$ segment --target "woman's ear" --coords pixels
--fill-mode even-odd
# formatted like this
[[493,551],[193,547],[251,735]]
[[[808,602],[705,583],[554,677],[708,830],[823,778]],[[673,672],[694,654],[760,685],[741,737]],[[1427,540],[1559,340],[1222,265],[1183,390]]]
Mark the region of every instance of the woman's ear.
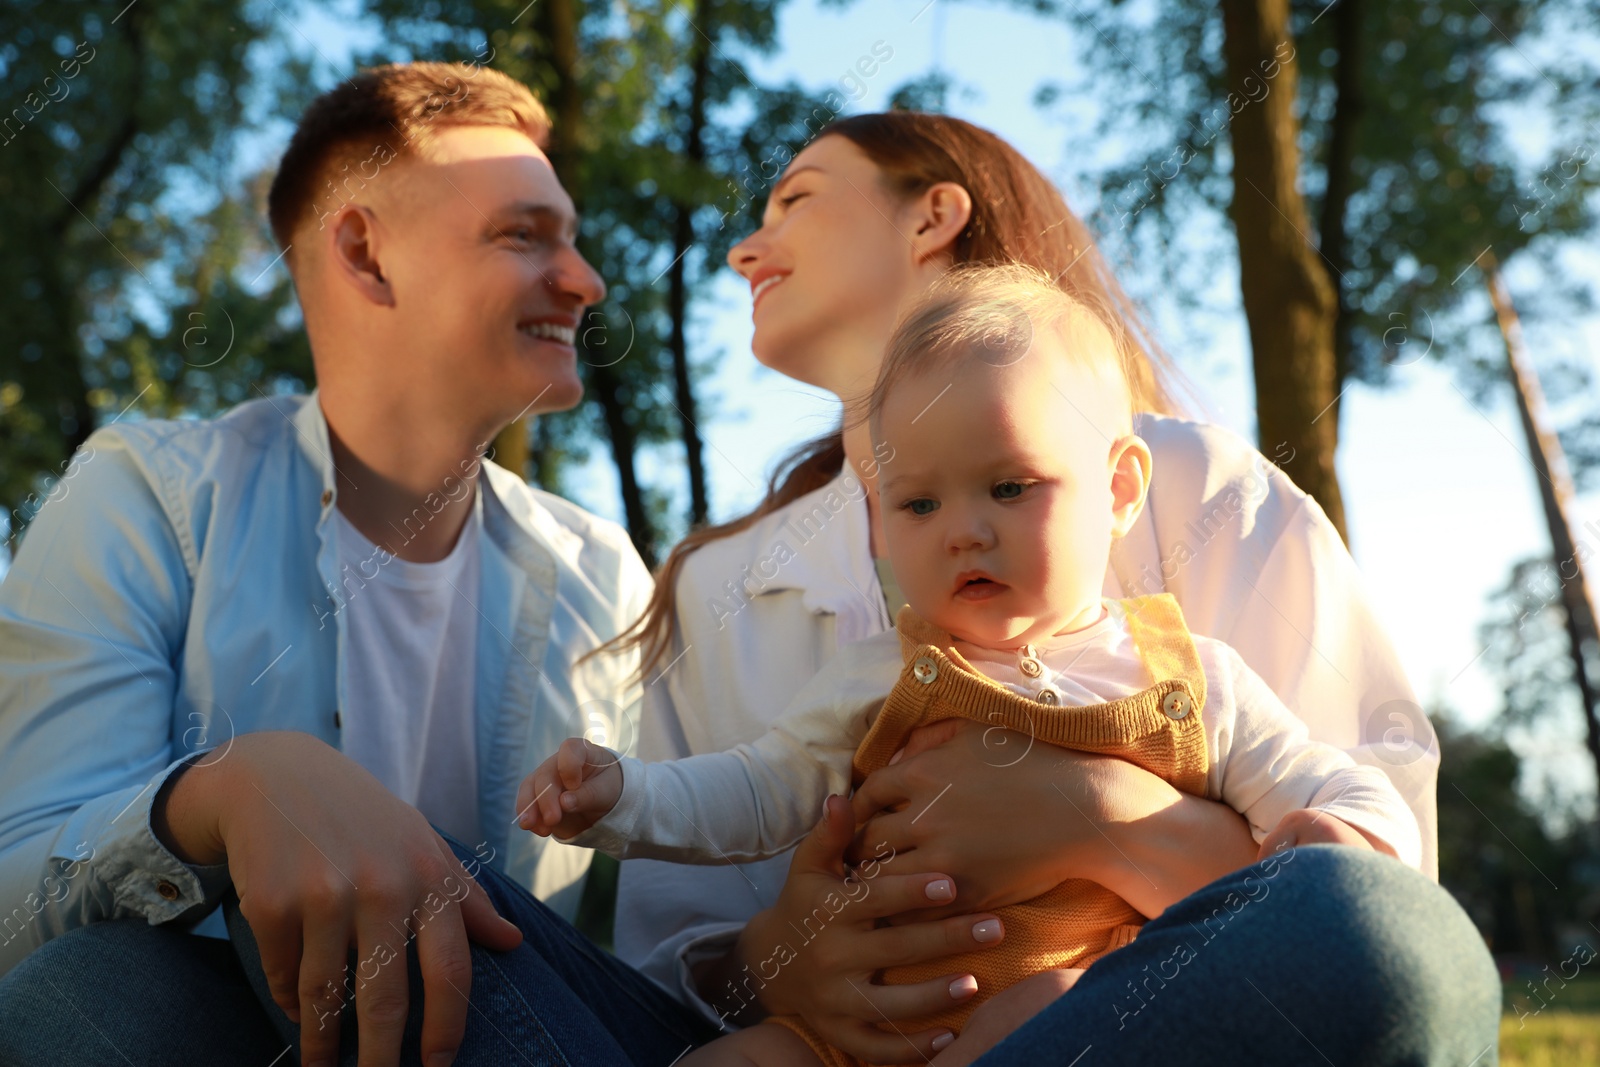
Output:
[[971,194],[961,184],[946,181],[933,184],[910,204],[904,217],[906,225],[901,228],[911,242],[919,264],[935,257],[949,253],[956,240],[970,223],[972,212]]
[[1119,538],[1127,534],[1142,512],[1153,468],[1153,459],[1147,443],[1135,434],[1127,434],[1113,443],[1109,459],[1112,475],[1113,538]]
[[384,306],[394,306],[393,288],[382,272],[379,261],[381,232],[374,214],[369,207],[347,203],[338,213],[332,226],[328,249],[335,275],[351,285],[370,302]]

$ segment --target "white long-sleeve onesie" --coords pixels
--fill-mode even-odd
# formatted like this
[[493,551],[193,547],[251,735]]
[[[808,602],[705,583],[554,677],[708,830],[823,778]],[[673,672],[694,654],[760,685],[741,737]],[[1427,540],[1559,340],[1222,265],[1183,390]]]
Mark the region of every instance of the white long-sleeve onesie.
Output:
[[[651,858],[701,864],[749,861],[779,855],[793,846],[816,824],[826,795],[849,792],[852,759],[903,666],[899,635],[892,630],[851,645],[807,684],[764,736],[726,751],[649,764],[622,758],[623,792],[614,810],[572,842],[623,858]],[[1205,796],[1228,804],[1247,818],[1259,843],[1287,812],[1307,808],[1324,811],[1388,844],[1409,867],[1421,865],[1421,839],[1415,816],[1382,770],[1357,764],[1345,751],[1310,739],[1307,728],[1228,644],[1196,634],[1192,636],[1207,682],[1202,718],[1209,757]],[[1035,647],[1044,672],[1030,678],[1017,669],[1017,654],[957,644],[964,657],[988,676],[1031,698],[1046,686],[1055,690],[1062,707],[1108,702],[1140,692],[1152,684],[1114,600],[1108,612],[1095,625]]]

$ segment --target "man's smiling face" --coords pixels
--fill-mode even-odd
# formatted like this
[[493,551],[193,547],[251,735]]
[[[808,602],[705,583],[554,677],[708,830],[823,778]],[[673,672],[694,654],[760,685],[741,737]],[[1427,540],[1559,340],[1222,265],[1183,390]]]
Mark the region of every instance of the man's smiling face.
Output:
[[394,372],[414,375],[437,401],[468,410],[490,406],[507,421],[523,413],[566,410],[583,397],[574,348],[585,308],[603,299],[605,284],[574,247],[578,224],[572,200],[561,185],[547,157],[525,133],[504,126],[460,125],[438,130],[423,153],[398,159],[379,212],[381,267],[392,288],[404,351],[395,353]]

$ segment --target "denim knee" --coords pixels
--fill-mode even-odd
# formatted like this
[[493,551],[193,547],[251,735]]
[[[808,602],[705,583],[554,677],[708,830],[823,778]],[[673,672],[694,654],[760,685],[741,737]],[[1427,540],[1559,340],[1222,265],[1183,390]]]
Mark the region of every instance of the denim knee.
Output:
[[1321,961],[1298,960],[1299,967],[1315,966],[1327,980],[1323,995],[1337,999],[1341,1013],[1358,1027],[1352,1034],[1358,1063],[1368,1061],[1358,1051],[1363,1044],[1384,1062],[1469,1062],[1498,1041],[1501,992],[1498,973],[1480,932],[1446,889],[1396,859],[1374,851],[1334,845],[1294,847],[1292,860],[1282,864],[1272,887],[1298,905],[1278,912],[1289,922],[1305,922],[1311,927],[1290,940],[1324,946]]

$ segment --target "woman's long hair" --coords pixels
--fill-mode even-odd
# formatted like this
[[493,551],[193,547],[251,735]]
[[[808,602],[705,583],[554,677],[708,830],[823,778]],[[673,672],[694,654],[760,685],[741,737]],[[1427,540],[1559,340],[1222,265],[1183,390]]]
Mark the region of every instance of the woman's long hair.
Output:
[[[939,182],[955,182],[967,190],[973,203],[970,223],[951,247],[954,265],[1019,263],[1047,272],[1063,289],[1108,309],[1118,319],[1135,358],[1131,384],[1135,410],[1174,414],[1176,407],[1167,387],[1177,376],[1171,361],[1154,342],[1133,305],[1113,277],[1089,232],[1052,183],[1005,140],[964,120],[920,112],[896,111],[840,118],[823,128],[817,136],[838,135],[854,143],[880,170],[889,189],[909,200]],[[758,507],[737,519],[691,531],[659,566],[655,590],[643,616],[616,638],[594,651],[640,649],[640,678],[657,665],[670,645],[675,623],[676,584],[687,556],[707,543],[742,532],[767,515],[832,481],[842,470],[845,457],[842,429],[801,445],[780,462]]]

